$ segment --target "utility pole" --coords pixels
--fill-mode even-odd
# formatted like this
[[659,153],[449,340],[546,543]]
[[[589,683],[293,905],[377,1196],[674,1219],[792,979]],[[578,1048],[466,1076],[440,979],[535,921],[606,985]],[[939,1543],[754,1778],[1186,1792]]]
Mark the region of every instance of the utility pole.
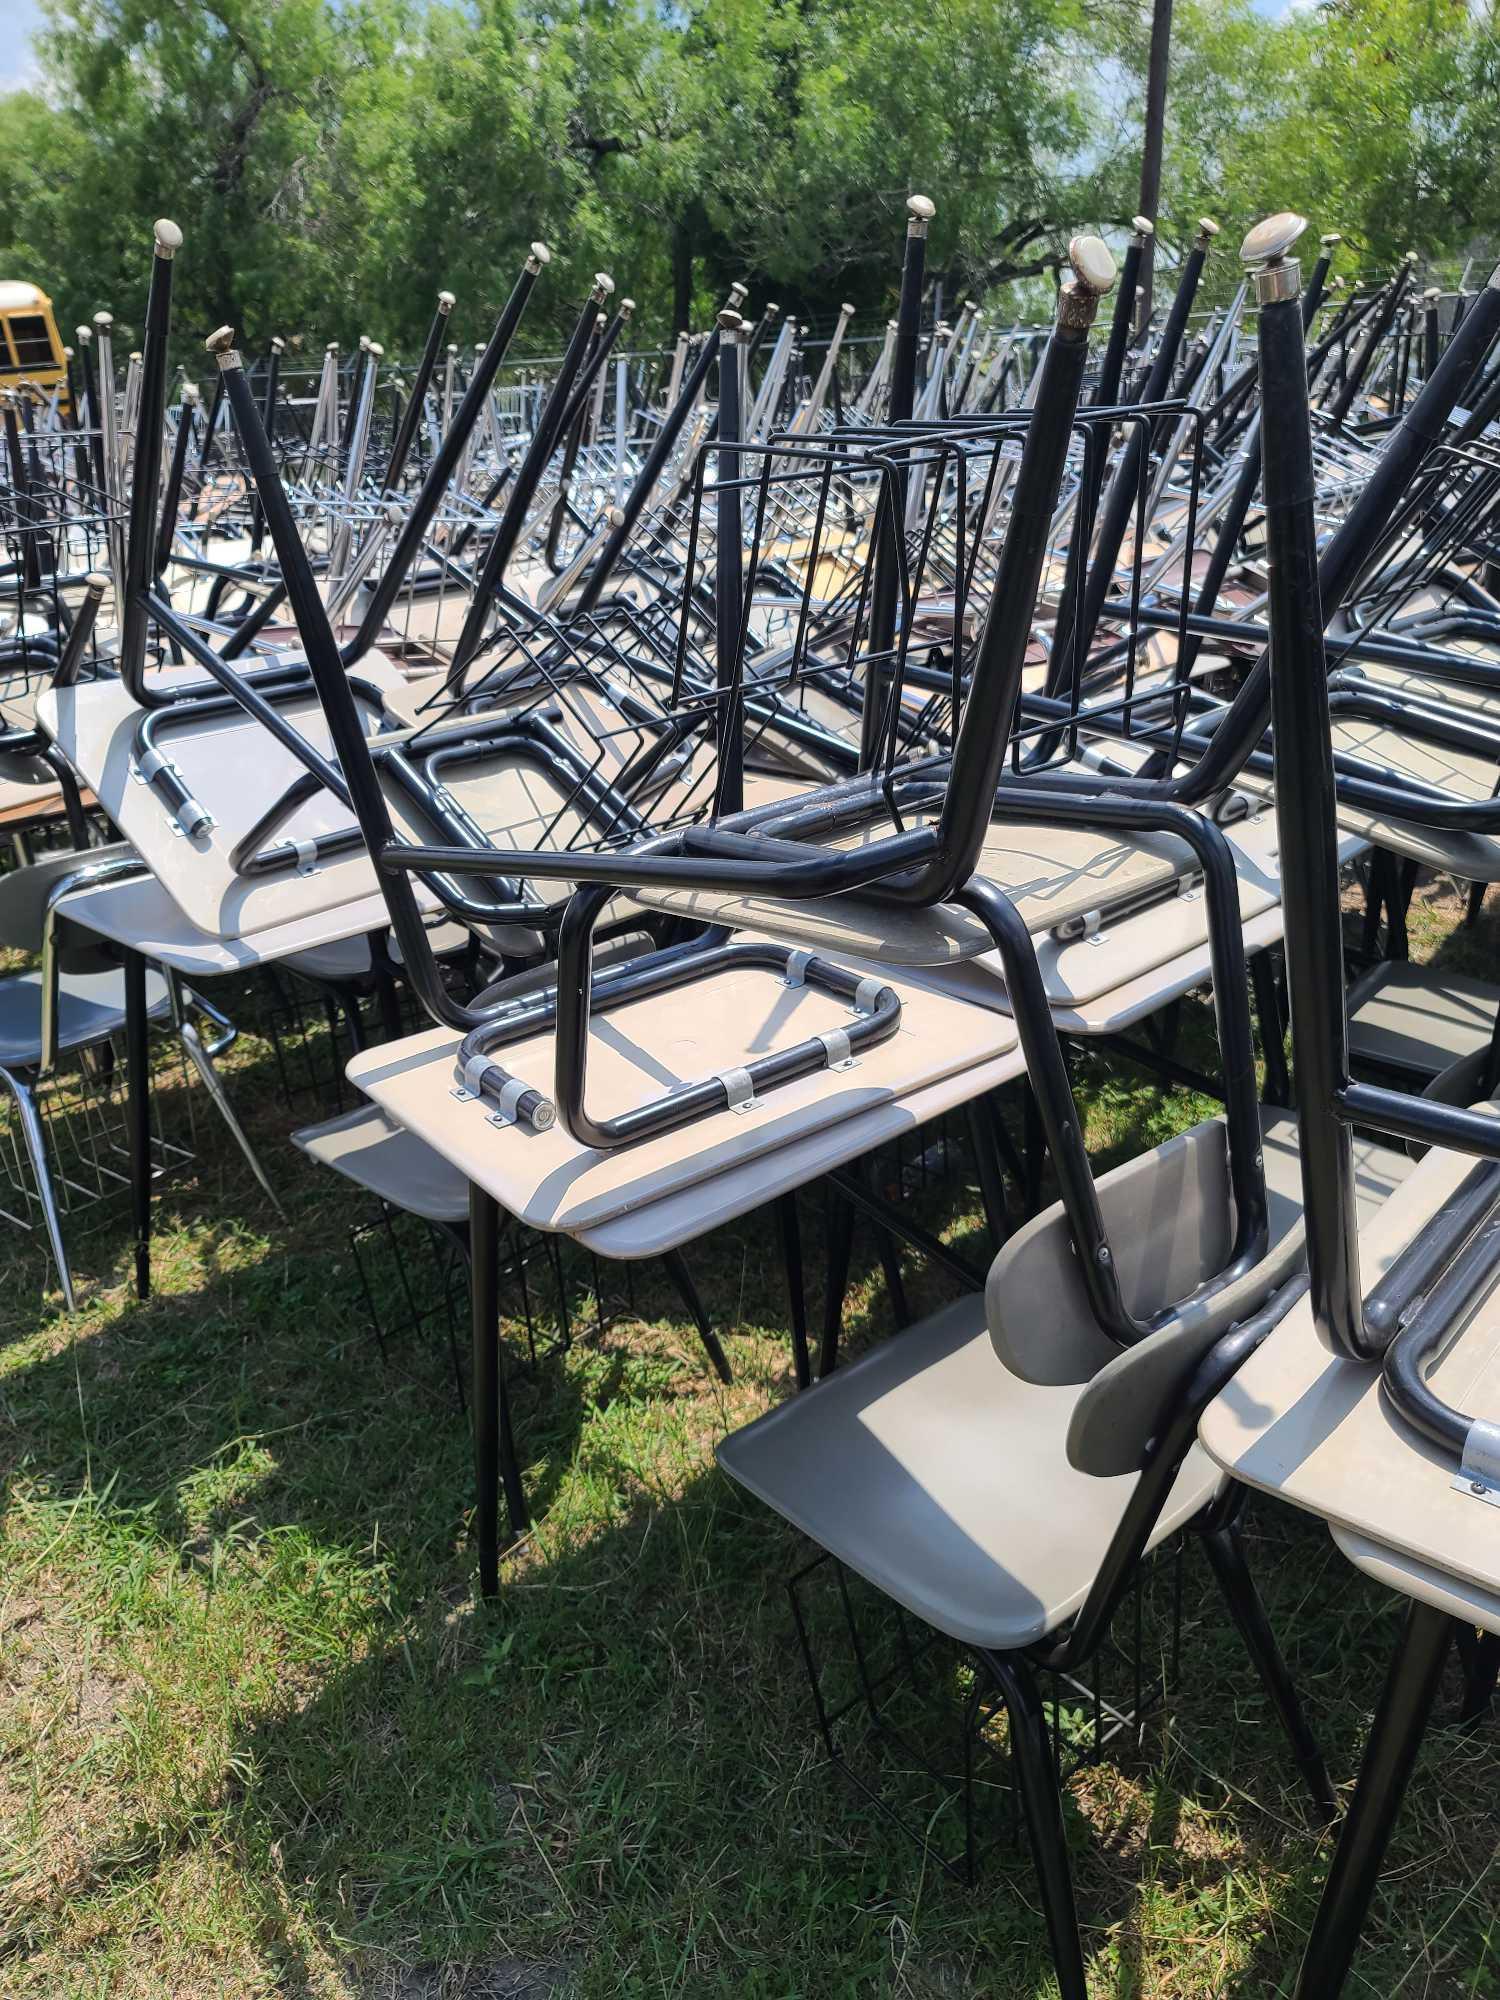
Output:
[[[1159,198],[1164,121],[1167,89],[1173,0],[1154,0],[1148,70],[1139,201],[1139,213],[1156,223]],[[1144,244],[1139,271],[1136,316],[1136,335],[1143,333],[1151,313],[1155,236]]]

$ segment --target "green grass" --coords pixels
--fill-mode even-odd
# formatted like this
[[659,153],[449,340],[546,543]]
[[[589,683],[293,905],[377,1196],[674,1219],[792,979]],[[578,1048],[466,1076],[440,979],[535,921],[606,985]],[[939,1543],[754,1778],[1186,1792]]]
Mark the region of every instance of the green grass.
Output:
[[[784,1304],[769,1218],[755,1215],[697,1248],[692,1261],[737,1373],[721,1390],[654,1271],[602,1273],[612,1317],[519,1387],[518,1423],[538,1518],[492,1609],[475,1602],[468,1535],[469,1453],[440,1338],[403,1344],[382,1361],[368,1329],[346,1234],[361,1205],[290,1149],[267,1046],[247,1033],[228,1065],[233,1089],[285,1195],[289,1221],[274,1218],[211,1119],[200,1117],[200,1161],[158,1200],[154,1300],[132,1300],[124,1218],[78,1240],[83,1309],[64,1317],[35,1247],[6,1230],[0,1315],[0,1994],[11,2000],[96,1996],[385,1996],[385,2000],[700,1995],[809,2000],[880,1994],[1029,2000],[1054,1991],[1028,1861],[1004,1852],[972,1891],[956,1886],[822,1765],[782,1584],[804,1555],[795,1538],[714,1470],[713,1440],[791,1390]],[[1070,1832],[1094,1990],[1108,1996],[1266,1995],[1288,1990],[1330,1850],[1313,1834],[1273,1726],[1196,1556],[1186,1572],[1183,1665],[1169,1721],[1069,1786]],[[1351,1992],[1413,1999],[1498,1995],[1493,1737],[1437,1730],[1422,1761]],[[1264,1505],[1249,1516],[1252,1558],[1338,1781],[1351,1782],[1400,1611],[1350,1570],[1318,1527]],[[1202,1108],[1093,1058],[1079,1066],[1095,1153],[1111,1157],[1156,1141]],[[1412,925],[1416,952],[1493,967],[1496,924],[1453,940],[1454,897],[1425,889]],[[890,1331],[872,1247],[861,1233],[849,1318],[851,1346]],[[982,1256],[973,1192],[959,1188],[935,1214],[952,1238]],[[951,1296],[949,1282],[907,1262],[914,1311]],[[819,1203],[805,1201],[809,1273],[820,1270]]]

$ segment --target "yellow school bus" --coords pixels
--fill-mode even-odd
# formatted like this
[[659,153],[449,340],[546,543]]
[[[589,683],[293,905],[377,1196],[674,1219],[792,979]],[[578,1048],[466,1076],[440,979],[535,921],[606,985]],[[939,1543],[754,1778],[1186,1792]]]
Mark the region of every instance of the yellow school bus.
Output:
[[15,388],[34,384],[48,399],[56,388],[60,408],[69,406],[65,356],[48,296],[32,283],[0,280],[0,386]]

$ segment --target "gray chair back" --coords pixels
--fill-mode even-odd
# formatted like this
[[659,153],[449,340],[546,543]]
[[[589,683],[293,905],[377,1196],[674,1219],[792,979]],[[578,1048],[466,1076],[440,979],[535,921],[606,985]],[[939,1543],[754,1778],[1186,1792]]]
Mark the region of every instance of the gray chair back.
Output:
[[[1200,1305],[1189,1300],[1168,1324],[1133,1347],[1122,1349],[1099,1329],[1084,1291],[1073,1240],[1061,1203],[1032,1219],[1011,1237],[994,1260],[986,1286],[986,1309],[992,1340],[1004,1365],[1026,1380],[1050,1384],[1085,1384],[1069,1428],[1068,1457],[1080,1469],[1105,1477],[1135,1471],[1178,1386],[1223,1332],[1253,1311],[1300,1266],[1304,1252],[1299,1210],[1268,1185],[1271,1248],[1253,1270]],[[1214,1119],[1100,1176],[1097,1190],[1127,1305],[1136,1315],[1149,1315],[1188,1295],[1227,1262],[1232,1210],[1224,1125]]]
[[[0,876],[0,946],[33,954],[41,953],[48,901],[60,884],[73,875],[85,875],[99,864],[133,860],[134,852],[127,842],[119,842],[104,847],[48,854],[29,865]],[[60,925],[57,932],[60,970],[79,974],[108,968],[117,958],[102,942],[76,926]]]

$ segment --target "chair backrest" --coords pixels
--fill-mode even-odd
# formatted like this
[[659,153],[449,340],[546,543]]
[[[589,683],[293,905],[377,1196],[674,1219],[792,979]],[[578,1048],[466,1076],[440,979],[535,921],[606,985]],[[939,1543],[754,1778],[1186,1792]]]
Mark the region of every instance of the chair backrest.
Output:
[[[1479,1105],[1487,1101],[1486,1075],[1491,1059],[1491,1050],[1486,1046],[1461,1056],[1431,1079],[1420,1094],[1428,1101],[1465,1108]],[[1413,1160],[1423,1157],[1430,1148],[1420,1141],[1409,1140],[1405,1148]]]
[[58,782],[55,773],[40,759],[22,752],[0,752],[0,785],[55,790]]
[[[1005,1244],[993,1262],[985,1290],[988,1320],[997,1355],[1015,1374],[1033,1382],[1086,1384],[1069,1427],[1068,1456],[1079,1469],[1105,1476],[1135,1471],[1177,1388],[1226,1328],[1255,1310],[1300,1265],[1303,1245],[1294,1203],[1268,1186],[1270,1249],[1250,1271],[1198,1304],[1189,1299],[1165,1326],[1123,1351],[1099,1329],[1086,1295],[1071,1231],[1061,1202],[1028,1222]],[[1233,1215],[1224,1124],[1215,1118],[1100,1176],[1096,1188],[1126,1303],[1138,1318],[1152,1314],[1224,1268]]]
[[[29,865],[0,876],[0,946],[35,954],[42,950],[44,922],[49,899],[60,882],[95,865],[133,858],[133,848],[121,841],[104,847],[48,854]],[[69,927],[67,933],[59,933],[62,970],[73,972],[99,970],[114,961],[98,941],[90,943],[77,927]]]

